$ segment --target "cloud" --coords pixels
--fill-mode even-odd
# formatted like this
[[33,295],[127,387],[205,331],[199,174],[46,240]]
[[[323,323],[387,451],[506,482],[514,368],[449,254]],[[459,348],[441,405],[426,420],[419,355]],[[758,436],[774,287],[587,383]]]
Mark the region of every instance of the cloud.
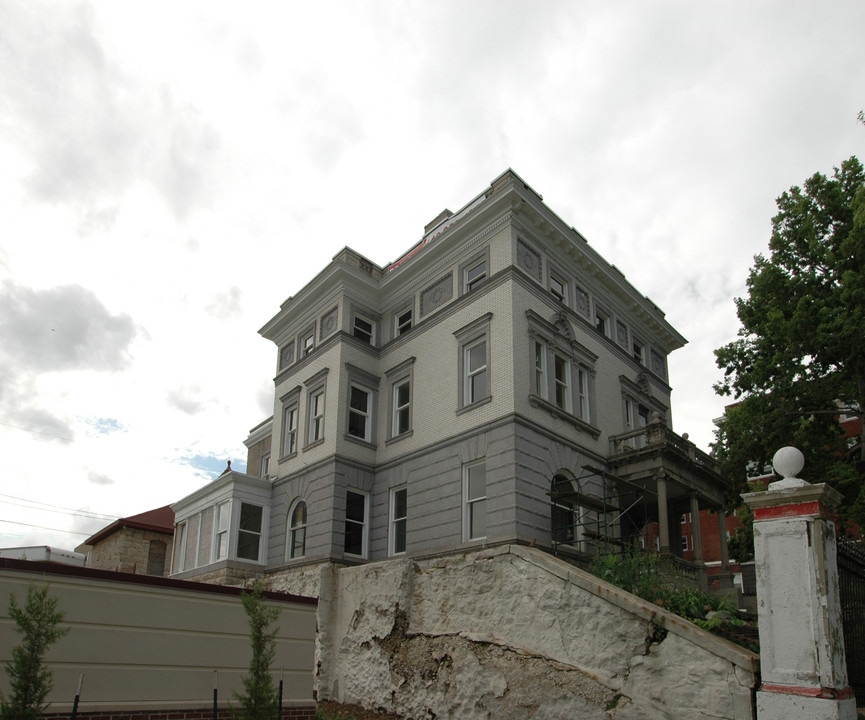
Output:
[[0,65],[16,71],[0,73],[0,107],[4,106],[0,125],[31,160],[25,183],[33,197],[44,202],[73,204],[83,215],[82,232],[112,225],[116,217],[120,197],[137,183],[145,183],[156,191],[176,219],[182,220],[200,206],[209,204],[214,160],[218,154],[219,138],[209,123],[189,103],[178,103],[168,88],[152,86],[126,72],[102,46],[91,6],[75,2],[61,6],[34,2],[0,4]]
[[207,313],[218,320],[226,320],[240,316],[242,312],[241,300],[242,292],[238,286],[233,286],[225,291],[214,296],[213,300],[205,308]]
[[208,405],[209,401],[200,399],[202,388],[197,385],[185,385],[169,390],[167,394],[167,401],[170,406],[186,414],[195,415],[204,411]]
[[127,314],[112,315],[92,291],[77,285],[69,285],[40,290],[19,286],[7,280],[0,287],[0,336],[5,339],[0,350],[0,359],[4,356],[27,372],[42,372],[80,370],[121,370],[129,364],[128,349],[136,334],[135,324]]
[[87,475],[89,483],[101,486],[107,486],[114,485],[115,481],[107,475],[91,470]]

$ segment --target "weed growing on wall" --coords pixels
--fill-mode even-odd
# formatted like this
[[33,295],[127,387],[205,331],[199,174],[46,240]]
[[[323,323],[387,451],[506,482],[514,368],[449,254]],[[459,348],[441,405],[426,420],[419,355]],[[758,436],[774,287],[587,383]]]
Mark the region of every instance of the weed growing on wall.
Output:
[[53,673],[44,663],[44,657],[50,646],[67,633],[69,629],[60,627],[64,614],[57,609],[58,597],[48,597],[48,585],[38,587],[31,585],[28,589],[24,606],[19,606],[13,593],[9,597],[8,612],[22,638],[22,643],[12,648],[12,660],[6,663],[5,670],[9,678],[11,693],[8,699],[4,694],[0,700],[0,719],[5,720],[37,720],[48,705],[45,700],[53,685]]
[[741,626],[745,623],[736,618],[736,608],[730,598],[721,598],[695,588],[685,581],[670,575],[669,571],[661,572],[661,557],[655,553],[644,550],[638,544],[617,552],[610,550],[599,552],[592,564],[590,571],[595,575],[643,599],[658,605],[708,630],[713,630],[725,625]]
[[276,648],[275,638],[279,628],[274,625],[279,615],[279,608],[266,606],[261,586],[257,581],[249,591],[245,591],[241,597],[243,608],[246,613],[250,629],[251,657],[248,674],[243,678],[244,692],[240,694],[234,693],[235,700],[240,703],[240,708],[232,710],[233,717],[237,720],[271,720],[278,715],[278,691],[273,681],[270,668],[275,656]]

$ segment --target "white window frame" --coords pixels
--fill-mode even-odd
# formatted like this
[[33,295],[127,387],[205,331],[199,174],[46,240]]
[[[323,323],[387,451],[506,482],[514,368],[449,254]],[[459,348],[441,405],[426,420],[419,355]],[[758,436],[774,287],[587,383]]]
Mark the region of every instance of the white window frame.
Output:
[[[413,369],[416,357],[411,357],[385,372],[389,390],[389,413],[387,435],[387,442],[394,441],[412,434],[413,426],[414,398],[414,384]],[[408,397],[407,401],[402,402],[399,396],[400,387],[407,387]],[[400,417],[405,417],[407,426],[400,430]]]
[[185,563],[185,557],[188,538],[188,519],[182,521],[177,523],[175,529],[175,547],[173,557],[178,562],[174,563],[176,567],[175,572],[182,572],[186,570]]
[[308,445],[324,440],[325,400],[325,387],[321,387],[309,392],[309,406]]
[[[306,502],[302,499],[296,499],[290,507],[287,518],[285,558],[287,561],[299,559],[305,557],[305,553],[307,537],[308,519],[308,508]],[[295,513],[303,506],[303,517],[301,522],[295,525],[294,520]],[[299,553],[295,553],[296,544],[295,539],[298,533],[302,533],[301,548]]]
[[605,337],[612,339],[612,319],[610,314],[600,308],[596,307],[595,312],[595,327],[598,332]]
[[[406,378],[393,383],[392,436],[398,437],[411,431],[412,427],[411,422],[411,382],[410,378]],[[405,389],[406,398],[401,398],[401,390]],[[404,418],[404,427],[401,425]]]
[[[345,556],[367,558],[368,552],[369,509],[369,493],[365,491],[353,488],[347,488],[345,497],[346,501],[345,524],[347,530],[349,523],[361,526],[361,553],[352,553],[345,549],[346,543],[343,546]],[[356,519],[348,517],[348,494],[354,494],[363,497],[364,503],[362,523]],[[346,541],[349,533],[345,533]]]
[[214,505],[212,557],[213,562],[229,558],[230,554],[230,546],[231,518],[232,504],[230,500]]
[[[552,401],[557,407],[573,415],[572,381],[571,362],[570,358],[558,352],[553,352],[554,366],[553,378],[554,388]],[[563,372],[560,375],[560,367]]]
[[466,294],[476,289],[485,283],[490,278],[490,269],[489,248],[487,247],[480,253],[475,254],[466,261],[460,265],[459,272],[460,294]]
[[488,262],[486,258],[480,260],[471,264],[464,269],[463,276],[463,280],[465,292],[469,292],[484,283],[488,276]]
[[563,279],[562,275],[555,271],[550,271],[548,279],[548,290],[552,296],[564,304],[568,304],[569,284],[567,280]]
[[409,331],[413,326],[413,307],[409,307],[395,314],[395,338]]
[[[407,492],[407,486],[402,486],[397,488],[392,488],[390,492],[390,504],[389,515],[390,519],[389,528],[389,555],[392,556],[405,554],[407,547],[407,517],[408,513]],[[402,514],[398,516],[397,497],[399,494],[404,496]],[[400,550],[398,544],[401,537],[403,546]]]
[[[464,398],[466,406],[475,404],[489,396],[489,379],[487,358],[489,353],[487,337],[483,336],[465,345],[463,350],[464,354]],[[472,365],[472,357],[479,358],[482,354],[482,358],[477,365]],[[483,353],[476,353],[478,349],[483,349]],[[481,378],[484,385],[481,385]]]
[[547,343],[542,340],[535,338],[532,343],[533,351],[534,379],[535,383],[534,390],[536,394],[544,400],[548,400],[549,392],[547,367],[548,347]]
[[283,406],[282,429],[282,435],[280,453],[280,458],[286,458],[294,456],[297,451],[297,433],[299,414],[299,407],[296,396],[293,401]]
[[590,374],[589,369],[581,365],[576,365],[576,380],[579,417],[584,421],[588,423],[592,422],[591,411]]
[[639,364],[645,366],[646,364],[646,345],[639,339],[632,335],[632,356]]
[[[458,364],[459,383],[458,388],[458,412],[479,406],[491,400],[492,390],[491,357],[491,336],[490,329],[492,313],[488,313],[454,333],[459,347]],[[470,360],[470,352],[484,344],[483,363],[472,367]],[[481,374],[485,375],[485,392],[480,392],[476,398],[473,392],[474,382]]]
[[315,350],[315,328],[313,325],[307,332],[302,335],[302,353],[304,357],[309,355]]
[[[372,436],[374,391],[358,383],[349,383],[348,419],[347,434],[354,438],[366,442],[371,442]],[[355,398],[356,394],[365,398],[365,408],[355,407]],[[357,435],[357,423],[362,423],[362,433]]]
[[[372,346],[376,346],[376,331],[377,325],[376,321],[363,313],[355,312],[352,318],[352,336],[365,344]],[[362,323],[368,327],[361,327],[358,323]]]
[[[235,550],[235,556],[237,560],[257,563],[261,562],[262,550],[262,540],[264,536],[265,524],[265,507],[256,503],[240,500],[238,504],[237,517],[237,527],[235,535],[236,539]],[[244,506],[258,508],[261,512],[259,527],[257,531],[247,528],[242,528],[241,524]],[[243,557],[240,554],[241,542],[241,534],[257,537],[257,554],[255,558]]]
[[[487,538],[487,496],[486,461],[485,458],[463,465],[463,540],[467,542],[483,540]],[[472,471],[476,468],[482,468],[484,485],[483,490],[483,495],[472,495],[471,487]],[[475,534],[474,526],[477,512],[483,512],[483,534]]]

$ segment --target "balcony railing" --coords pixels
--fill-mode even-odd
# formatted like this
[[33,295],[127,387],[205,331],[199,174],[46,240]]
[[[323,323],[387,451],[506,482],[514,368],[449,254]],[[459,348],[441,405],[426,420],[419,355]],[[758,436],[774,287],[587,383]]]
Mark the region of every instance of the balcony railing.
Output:
[[659,421],[654,421],[644,427],[609,437],[611,459],[620,458],[639,451],[650,450],[655,451],[659,449],[692,463],[716,475],[720,475],[720,466],[713,457],[697,448],[690,440],[675,433]]

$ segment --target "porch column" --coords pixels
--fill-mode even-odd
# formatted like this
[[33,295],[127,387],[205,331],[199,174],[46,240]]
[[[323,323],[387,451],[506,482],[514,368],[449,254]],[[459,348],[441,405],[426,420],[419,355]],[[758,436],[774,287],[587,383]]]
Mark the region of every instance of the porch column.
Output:
[[668,510],[666,478],[662,475],[658,475],[657,480],[658,511],[659,525],[659,541],[661,553],[670,553],[670,540]]
[[701,522],[699,512],[699,501],[696,493],[690,493],[690,508],[692,536],[692,547],[694,562],[703,563],[702,541],[701,532]]
[[778,451],[773,459],[775,470],[784,478],[769,485],[768,491],[742,495],[754,512],[754,539],[762,684],[757,693],[757,720],[856,720],[856,700],[848,683],[839,596],[834,523],[829,520],[829,512],[840,503],[842,495],[824,483],[813,485],[795,477],[804,465],[802,452],[788,446]]

